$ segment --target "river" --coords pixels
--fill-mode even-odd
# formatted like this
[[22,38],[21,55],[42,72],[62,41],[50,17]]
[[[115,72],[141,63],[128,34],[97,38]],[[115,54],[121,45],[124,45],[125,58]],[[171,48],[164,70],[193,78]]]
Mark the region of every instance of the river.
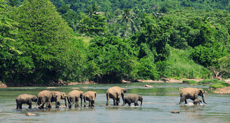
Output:
[[[53,106],[56,104],[52,102],[53,108],[49,110],[43,109],[45,110],[33,109],[36,107],[36,103],[33,103],[32,109],[28,110],[28,105],[23,105],[21,110],[16,110],[16,104],[15,100],[18,95],[26,93],[36,95],[41,91],[47,89],[47,87],[20,87],[4,88],[0,89],[0,123],[46,123],[50,122],[61,123],[83,122],[92,123],[111,123],[130,122],[134,123],[147,122],[153,122],[155,123],[160,122],[175,123],[173,122],[182,123],[187,122],[192,123],[203,122],[214,123],[218,122],[225,123],[229,123],[230,117],[230,95],[220,95],[212,93],[208,89],[209,85],[203,85],[191,86],[197,88],[202,88],[208,92],[205,96],[205,99],[208,104],[194,105],[192,104],[192,100],[187,100],[189,104],[178,105],[180,99],[179,94],[178,88],[183,87],[191,87],[187,84],[171,83],[160,83],[148,84],[153,86],[153,88],[149,88],[143,87],[146,83],[131,83],[127,84],[106,84],[84,85],[64,86],[60,87],[50,88],[48,90],[52,90],[65,92],[66,94],[74,89],[80,90],[84,92],[91,90],[97,92],[97,96],[95,100],[95,107],[80,107],[76,108],[73,106],[70,110],[69,108],[61,107],[57,109]],[[143,106],[134,106],[133,103],[130,107],[126,104],[123,108],[123,101],[120,102],[120,106],[102,106],[106,104],[106,98],[105,94],[107,89],[112,86],[116,86],[123,87],[127,89],[127,93],[124,95],[131,94],[138,94],[143,96]],[[29,112],[37,114],[36,116],[26,116],[26,112]],[[175,114],[170,112],[175,110],[181,113]],[[61,101],[61,106],[64,106],[64,101]],[[108,102],[112,105],[112,99]]]

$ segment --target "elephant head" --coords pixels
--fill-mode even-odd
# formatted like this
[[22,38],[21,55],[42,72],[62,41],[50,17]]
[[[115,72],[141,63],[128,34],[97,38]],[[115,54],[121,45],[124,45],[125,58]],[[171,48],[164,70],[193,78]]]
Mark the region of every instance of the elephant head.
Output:
[[34,102],[37,102],[37,96],[33,95],[34,96],[30,99]]
[[143,97],[139,95],[138,100],[139,101],[141,101],[141,105],[142,107]]
[[128,92],[127,91],[125,88],[121,88],[121,94],[123,102],[124,100],[124,93]]
[[205,101],[205,94],[203,93],[205,93],[203,89],[198,89],[198,95],[203,97],[202,98],[202,99],[205,104],[207,104]]
[[66,104],[67,97],[65,93],[63,92],[57,92],[54,94],[54,98],[56,98],[56,108],[59,108],[60,104],[60,99],[63,99],[65,101],[65,105],[67,108],[67,102]]

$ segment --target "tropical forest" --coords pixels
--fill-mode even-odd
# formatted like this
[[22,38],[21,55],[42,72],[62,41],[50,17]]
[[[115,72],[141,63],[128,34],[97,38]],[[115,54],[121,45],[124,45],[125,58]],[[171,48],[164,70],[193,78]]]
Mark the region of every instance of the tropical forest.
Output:
[[64,81],[67,82],[82,82],[89,80],[99,83],[121,83],[122,80],[134,82],[138,80],[159,80],[163,78],[185,79],[213,79],[220,80],[230,78],[230,0],[49,0],[0,0],[0,82],[13,85],[46,85],[52,82]]

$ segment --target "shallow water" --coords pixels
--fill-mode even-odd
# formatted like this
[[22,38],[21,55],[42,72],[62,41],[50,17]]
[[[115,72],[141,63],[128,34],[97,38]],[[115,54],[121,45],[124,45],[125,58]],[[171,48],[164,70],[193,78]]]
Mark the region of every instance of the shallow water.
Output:
[[[37,95],[37,93],[48,88],[44,87],[30,87],[10,88],[0,89],[0,122],[3,123],[7,122],[8,123],[22,122],[23,123],[39,122],[43,123],[50,122],[54,122],[58,123],[65,122],[89,122],[106,123],[131,122],[135,123],[144,122],[165,122],[172,123],[177,122],[181,123],[188,122],[192,123],[199,122],[205,122],[214,123],[218,122],[225,123],[229,122],[230,110],[230,100],[229,95],[219,95],[208,92],[208,85],[203,86],[203,85],[194,86],[192,87],[202,88],[207,91],[206,98],[207,105],[203,104],[199,105],[193,105],[191,100],[187,100],[189,104],[183,105],[178,105],[180,99],[179,94],[178,87],[189,87],[189,85],[183,84],[175,84],[177,83],[170,84],[166,83],[148,84],[154,86],[153,88],[147,88],[143,87],[144,83],[133,83],[131,84],[115,84],[111,85],[107,84],[89,85],[85,85],[65,86],[61,87],[51,88],[48,90],[54,90],[66,92],[66,94],[74,88],[76,88],[85,92],[89,90],[96,91],[97,95],[95,102],[95,107],[91,108],[87,107],[80,107],[76,108],[72,107],[72,109],[62,107],[58,109],[54,108],[55,103],[52,103],[53,107],[51,110],[43,110],[33,109],[37,106],[34,102],[31,110],[28,110],[28,105],[23,105],[21,110],[16,110],[16,104],[15,100],[17,96],[24,93]],[[105,93],[108,88],[114,86],[118,86],[126,88],[128,92],[125,95],[132,93],[142,95],[144,99],[142,107],[133,105],[129,107],[127,105],[124,107],[121,106],[123,102],[121,99],[120,106],[101,106],[106,104],[106,100]],[[26,112],[38,114],[38,116],[25,116]],[[180,112],[179,114],[174,114],[170,112],[176,110]],[[62,101],[60,105],[64,106],[64,101]],[[112,100],[110,99],[109,103],[112,105]]]

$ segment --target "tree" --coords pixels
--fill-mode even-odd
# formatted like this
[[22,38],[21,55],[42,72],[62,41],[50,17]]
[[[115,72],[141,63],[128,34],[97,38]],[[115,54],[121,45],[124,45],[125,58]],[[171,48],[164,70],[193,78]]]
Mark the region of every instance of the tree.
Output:
[[132,75],[132,71],[135,69],[134,65],[135,67],[136,52],[134,48],[131,48],[127,40],[123,40],[118,37],[114,36],[108,36],[104,37],[97,37],[93,39],[90,41],[89,52],[89,61],[90,65],[94,65],[89,67],[94,69],[94,71],[90,71],[91,73],[93,72],[92,76],[91,77],[95,79],[99,82],[111,83],[121,82],[122,79],[128,79],[128,80],[132,79],[133,73]]
[[71,57],[68,52],[70,42],[73,37],[73,31],[61,17],[56,10],[54,5],[48,0],[27,0],[11,14],[11,18],[18,21],[19,25],[18,26],[18,37],[22,41],[23,50],[23,54],[19,57],[25,57],[27,66],[23,70],[19,71],[14,71],[15,73],[12,78],[16,80],[28,82],[31,84],[39,83],[41,84],[48,83],[53,80],[56,81],[62,77],[62,73],[66,70],[69,63]]
[[134,26],[134,21],[132,19],[135,15],[135,13],[131,10],[133,9],[127,9],[129,8],[125,9],[122,11],[122,18],[121,22],[125,23],[125,32],[123,32],[124,34],[124,38],[125,36],[127,39],[128,34],[127,36],[127,31],[128,27],[127,29],[128,23],[132,23]]
[[81,16],[82,20],[81,18],[81,24],[79,25],[79,29],[81,33],[86,33],[84,34],[92,36],[99,35],[101,36],[106,34],[107,26],[106,17],[105,17],[95,10],[98,10],[95,8],[97,8],[95,4],[94,4],[90,10],[89,8],[88,15],[88,16],[83,13]]
[[222,78],[225,74],[228,78],[230,71],[230,63],[229,65],[230,61],[230,55],[229,55],[222,57],[218,59],[214,60],[215,62],[216,60],[217,64],[216,66],[209,66],[208,68],[213,72],[215,80],[216,79],[222,79]]

